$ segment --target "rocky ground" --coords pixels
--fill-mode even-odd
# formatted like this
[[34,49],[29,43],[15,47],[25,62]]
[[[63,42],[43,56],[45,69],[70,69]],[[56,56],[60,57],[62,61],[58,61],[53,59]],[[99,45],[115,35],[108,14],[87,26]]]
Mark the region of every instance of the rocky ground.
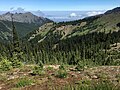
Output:
[[[78,81],[85,80],[93,81],[106,80],[111,81],[113,84],[118,85],[120,86],[120,66],[101,66],[89,68],[87,68],[83,71],[77,71],[75,70],[75,66],[66,66],[66,70],[68,74],[66,78],[60,78],[56,77],[56,73],[59,68],[60,65],[46,65],[44,66],[45,74],[41,76],[37,76],[31,75],[32,70],[33,66],[34,65],[28,65],[18,69],[14,69],[10,71],[6,72],[1,72],[0,75],[0,90],[48,90],[54,87],[62,87],[69,84],[73,84],[71,85],[77,84],[80,82]],[[16,87],[16,85],[21,79],[24,80],[24,79],[28,80],[32,80],[32,84],[28,85],[24,87]]]

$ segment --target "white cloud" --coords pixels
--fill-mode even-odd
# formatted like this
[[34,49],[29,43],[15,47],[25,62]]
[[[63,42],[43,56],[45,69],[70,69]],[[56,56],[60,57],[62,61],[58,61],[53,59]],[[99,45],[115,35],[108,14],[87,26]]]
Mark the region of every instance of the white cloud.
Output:
[[70,17],[77,17],[77,14],[76,13],[72,13],[71,12]]
[[105,12],[101,11],[89,11],[91,12],[87,12],[87,13],[88,16],[92,16],[100,14],[103,14]]
[[31,11],[33,14],[41,17],[45,17],[45,14],[39,10],[37,11]]
[[13,6],[11,9],[10,7],[10,9],[12,13],[17,13],[15,12],[20,13],[24,13],[25,12],[24,8],[20,7],[19,7],[16,9],[15,10]]
[[65,16],[51,16],[53,17],[49,17],[47,18],[54,19],[69,19],[69,17]]
[[13,10],[14,8],[15,7],[11,7],[10,10]]

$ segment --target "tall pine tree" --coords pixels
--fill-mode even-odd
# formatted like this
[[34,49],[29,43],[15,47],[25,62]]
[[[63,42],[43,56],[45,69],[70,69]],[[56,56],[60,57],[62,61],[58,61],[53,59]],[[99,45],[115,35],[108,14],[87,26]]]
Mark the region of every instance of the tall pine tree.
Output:
[[20,47],[19,38],[14,24],[13,18],[13,14],[11,14],[12,24],[12,35],[13,37],[12,38],[13,42],[12,43],[13,47],[12,60],[11,59],[13,68],[17,68],[22,66],[22,63],[20,61],[22,58],[22,53]]

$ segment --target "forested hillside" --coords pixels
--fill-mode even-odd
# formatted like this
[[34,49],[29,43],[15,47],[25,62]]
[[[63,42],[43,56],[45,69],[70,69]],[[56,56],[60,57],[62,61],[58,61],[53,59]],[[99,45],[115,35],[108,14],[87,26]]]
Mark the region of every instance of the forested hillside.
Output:
[[[80,61],[82,60],[86,60],[92,62],[96,63],[94,64],[105,65],[109,65],[109,64],[113,65],[120,64],[119,55],[119,48],[118,50],[114,50],[113,48],[117,47],[118,49],[120,40],[119,39],[120,26],[119,25],[120,21],[119,16],[120,18],[120,11],[115,11],[119,8],[116,8],[114,9],[105,13],[106,14],[94,16],[86,18],[81,20],[68,22],[52,23],[48,23],[39,28],[39,30],[34,31],[29,34],[24,38],[26,38],[28,43],[30,43],[27,47],[31,44],[32,46],[31,48],[33,52],[34,58],[36,58],[36,61],[39,62],[39,60],[44,60],[41,62],[46,63],[53,62],[60,63],[62,62],[68,64],[76,64]],[[32,48],[33,46],[34,48],[34,49]],[[110,12],[112,13],[107,13]],[[39,57],[40,59],[37,58]]]
[[[40,27],[39,30],[36,30],[27,35],[22,41],[19,41],[20,45],[19,46],[21,50],[23,53],[22,57],[23,57],[22,61],[28,63],[39,63],[42,59],[42,62],[46,64],[51,63],[57,63],[76,64],[82,60],[86,60],[101,65],[115,64],[119,64],[119,49],[114,51],[113,47],[119,47],[119,41],[120,43],[119,36],[120,29],[119,22],[120,24],[119,18],[120,12],[112,12],[114,13],[100,15],[86,18],[82,20],[68,22],[54,23],[48,23]],[[6,50],[2,50],[5,51],[4,54],[11,52],[13,50],[10,50],[12,46],[11,44],[4,46],[8,49]],[[17,23],[15,21],[14,25],[16,30],[23,29],[21,24],[21,27],[17,27]],[[26,28],[27,26],[29,26],[24,24]],[[36,27],[32,26],[32,28],[31,29]],[[7,24],[10,25],[10,22]],[[6,23],[5,20],[4,23]]]

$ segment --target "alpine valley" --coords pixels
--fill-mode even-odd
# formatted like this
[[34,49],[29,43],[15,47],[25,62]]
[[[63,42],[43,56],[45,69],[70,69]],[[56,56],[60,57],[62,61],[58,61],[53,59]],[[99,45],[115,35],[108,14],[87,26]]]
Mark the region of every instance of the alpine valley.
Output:
[[73,21],[63,22],[55,22],[47,18],[43,17],[39,17],[35,15],[30,12],[20,13],[10,13],[10,12],[0,15],[0,90],[120,90],[120,6],[115,8],[107,11],[103,14],[92,16],[77,20]]

